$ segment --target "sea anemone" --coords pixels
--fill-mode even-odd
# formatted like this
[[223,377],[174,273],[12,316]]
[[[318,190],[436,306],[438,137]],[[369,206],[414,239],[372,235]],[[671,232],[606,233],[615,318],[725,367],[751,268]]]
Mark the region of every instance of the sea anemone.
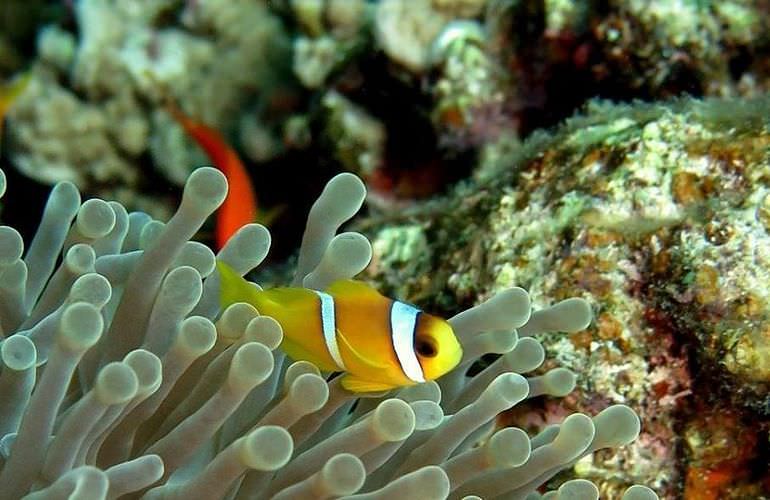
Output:
[[[0,500],[69,498],[94,499],[122,497],[156,499],[270,498],[285,499],[345,497],[359,499],[528,498],[560,471],[596,449],[620,446],[637,438],[640,422],[634,411],[623,405],[611,406],[592,418],[577,413],[531,438],[519,428],[497,428],[497,415],[526,399],[543,395],[564,396],[575,386],[575,374],[561,367],[531,378],[521,376],[543,363],[544,349],[531,335],[549,331],[578,331],[590,323],[591,310],[583,299],[569,299],[532,313],[528,294],[520,288],[509,289],[449,319],[466,351],[459,366],[440,380],[364,398],[343,390],[334,374],[322,374],[312,363],[289,361],[281,351],[282,326],[246,303],[237,303],[220,312],[217,258],[243,276],[260,264],[270,247],[270,233],[257,223],[242,227],[216,256],[204,245],[190,240],[227,196],[227,181],[216,168],[199,168],[188,178],[179,209],[165,225],[140,212],[128,213],[121,204],[94,199],[82,203],[77,189],[67,181],[53,187],[38,230],[26,252],[18,231],[0,226]],[[340,174],[330,181],[309,213],[293,285],[321,289],[333,281],[358,275],[369,263],[372,248],[364,235],[336,231],[360,209],[366,192],[361,180],[350,174]],[[598,488],[586,480],[571,480],[543,498],[598,499]],[[628,500],[658,498],[648,487],[632,486],[623,497]],[[502,356],[474,375],[467,374],[480,357],[493,352]],[[0,170],[0,197],[5,191],[5,177]]]

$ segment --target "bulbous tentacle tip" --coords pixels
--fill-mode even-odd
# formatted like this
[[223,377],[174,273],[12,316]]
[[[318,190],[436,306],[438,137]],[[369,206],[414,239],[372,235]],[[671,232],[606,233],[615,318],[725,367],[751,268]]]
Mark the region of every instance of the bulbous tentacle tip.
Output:
[[633,485],[626,490],[623,495],[622,500],[658,500],[659,498],[656,492],[648,487],[641,485]]
[[228,192],[228,183],[224,174],[216,168],[210,167],[201,167],[192,172],[185,185],[180,210],[190,210],[201,213],[206,216],[214,212],[224,201]]
[[0,226],[0,267],[10,265],[21,258],[24,250],[24,244],[21,235],[13,228],[6,226]]
[[96,379],[95,389],[97,397],[104,405],[114,405],[124,403],[128,401],[135,396],[139,387],[139,382],[137,377],[131,366],[124,362],[113,362],[104,366],[99,372]]
[[390,442],[401,441],[411,435],[415,428],[416,423],[416,419],[414,411],[409,404],[402,400],[398,399],[388,399],[379,404],[376,409],[373,416],[374,422],[374,429],[383,440]]
[[277,470],[287,464],[291,457],[294,448],[292,437],[285,428],[278,426],[264,426],[259,427],[244,438],[240,447],[240,456],[243,463],[249,468],[262,471],[270,471]]
[[99,309],[93,305],[83,302],[79,302],[70,305],[65,308],[61,318],[59,328],[60,340],[65,347],[73,351],[79,351],[84,352],[95,344],[101,336],[104,326],[104,321]]
[[15,335],[3,341],[0,347],[0,359],[4,368],[16,371],[22,371],[27,370],[35,366],[37,358],[37,352],[34,344],[28,337],[20,335]]
[[355,455],[348,453],[342,453],[329,458],[321,471],[321,480],[327,493],[334,496],[339,496],[350,495],[356,492],[363,486],[366,479],[366,470],[362,461]]

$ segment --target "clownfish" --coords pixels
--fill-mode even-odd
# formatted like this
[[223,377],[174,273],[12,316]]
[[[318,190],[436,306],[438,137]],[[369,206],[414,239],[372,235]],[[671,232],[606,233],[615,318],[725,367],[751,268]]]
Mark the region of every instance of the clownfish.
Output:
[[217,262],[221,283],[221,304],[223,308],[237,302],[249,302],[262,314],[273,317],[282,325],[284,335],[281,348],[291,359],[309,361],[325,372],[344,372],[341,384],[345,389],[356,393],[384,391],[436,379],[457,366],[462,356],[462,348],[449,323],[443,319],[426,313],[409,304],[387,298],[365,283],[353,280],[340,280],[333,283],[324,291],[290,287],[259,290],[222,262]]

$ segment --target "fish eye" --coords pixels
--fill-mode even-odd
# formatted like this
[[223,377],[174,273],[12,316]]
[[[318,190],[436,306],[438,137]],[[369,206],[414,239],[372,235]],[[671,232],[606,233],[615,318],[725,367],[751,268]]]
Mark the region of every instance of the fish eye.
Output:
[[423,357],[430,358],[435,357],[438,353],[437,347],[432,339],[426,338],[417,338],[415,345],[415,349],[418,354]]

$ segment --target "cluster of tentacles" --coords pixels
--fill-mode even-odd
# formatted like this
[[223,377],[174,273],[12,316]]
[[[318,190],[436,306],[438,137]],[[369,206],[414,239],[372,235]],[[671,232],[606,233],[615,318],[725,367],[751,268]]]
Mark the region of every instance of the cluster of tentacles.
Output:
[[[533,313],[528,294],[520,288],[509,289],[449,319],[466,352],[459,366],[440,380],[364,398],[343,390],[337,379],[306,362],[292,362],[281,352],[282,326],[246,303],[237,303],[220,312],[217,258],[244,275],[260,264],[270,247],[270,233],[257,223],[242,227],[216,256],[207,246],[190,240],[227,196],[227,181],[217,169],[200,168],[188,179],[178,211],[165,225],[140,212],[128,213],[121,204],[94,199],[82,202],[75,186],[64,182],[53,188],[38,230],[27,251],[17,230],[0,228],[0,499],[201,498],[356,498],[361,499],[530,498],[559,471],[600,448],[620,446],[635,439],[640,429],[637,415],[625,405],[612,406],[593,417],[575,413],[531,438],[519,428],[496,428],[497,415],[526,399],[543,395],[564,396],[575,386],[575,374],[562,368],[528,378],[520,374],[536,370],[545,357],[542,346],[531,335],[542,332],[581,330],[592,320],[586,301],[572,298]],[[368,265],[372,247],[363,235],[336,231],[362,207],[366,189],[357,177],[343,173],[330,181],[310,212],[293,285],[321,289],[334,280],[353,277]],[[588,481],[573,479],[544,498],[598,499],[598,489]],[[467,369],[487,352],[502,356],[472,378]],[[625,492],[625,500],[658,498],[649,488],[634,485]],[[5,190],[5,177],[0,170],[0,197]]]

